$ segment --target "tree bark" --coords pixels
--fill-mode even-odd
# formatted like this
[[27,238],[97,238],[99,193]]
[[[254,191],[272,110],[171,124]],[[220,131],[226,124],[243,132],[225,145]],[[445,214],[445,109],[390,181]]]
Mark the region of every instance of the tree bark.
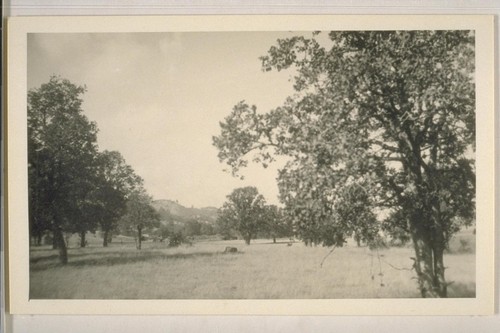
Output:
[[56,244],[56,247],[59,251],[59,257],[60,263],[64,265],[67,264],[68,260],[66,243],[65,243],[62,231],[63,230],[59,227],[55,227],[54,230],[54,244]]

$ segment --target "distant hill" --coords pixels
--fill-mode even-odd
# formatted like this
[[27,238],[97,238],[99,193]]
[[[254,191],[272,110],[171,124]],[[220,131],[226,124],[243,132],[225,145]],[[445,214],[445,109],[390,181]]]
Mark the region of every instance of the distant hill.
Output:
[[177,202],[170,200],[156,200],[151,204],[158,212],[163,220],[171,219],[178,222],[184,222],[195,219],[196,221],[214,224],[217,218],[217,213],[218,209],[214,207],[195,208],[193,207],[191,208],[185,207]]

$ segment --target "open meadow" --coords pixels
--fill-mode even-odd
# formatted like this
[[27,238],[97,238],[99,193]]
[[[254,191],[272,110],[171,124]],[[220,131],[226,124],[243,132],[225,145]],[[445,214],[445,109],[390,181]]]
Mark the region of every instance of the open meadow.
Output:
[[[419,297],[412,262],[413,250],[410,246],[372,250],[352,244],[337,249],[326,258],[321,266],[322,259],[330,252],[330,248],[320,247],[306,247],[302,242],[295,242],[290,247],[285,239],[274,244],[268,240],[255,240],[248,246],[241,240],[226,241],[199,241],[190,246],[168,248],[162,243],[144,242],[142,251],[136,250],[133,242],[114,241],[108,248],[99,247],[98,243],[89,242],[89,248],[69,248],[69,263],[65,266],[59,265],[56,251],[48,247],[32,247],[30,255],[30,298],[35,299],[283,299],[306,298],[310,299],[327,298],[402,298]],[[445,257],[447,280],[452,283],[449,287],[449,297],[475,297],[475,241],[471,231],[460,232],[452,241],[449,252]],[[223,253],[226,246],[238,247],[238,253]]]

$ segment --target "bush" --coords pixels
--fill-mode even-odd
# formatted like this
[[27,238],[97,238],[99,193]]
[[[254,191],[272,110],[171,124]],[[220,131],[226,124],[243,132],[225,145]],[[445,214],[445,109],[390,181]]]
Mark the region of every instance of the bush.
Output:
[[183,244],[185,244],[192,245],[191,241],[184,236],[182,232],[174,232],[170,234],[168,240],[168,246],[171,247],[177,247]]

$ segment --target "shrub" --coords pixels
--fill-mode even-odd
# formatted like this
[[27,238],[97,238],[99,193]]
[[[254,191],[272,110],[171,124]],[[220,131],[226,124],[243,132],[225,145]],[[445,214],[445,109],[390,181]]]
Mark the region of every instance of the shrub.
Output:
[[191,241],[184,236],[182,232],[174,232],[170,234],[168,238],[168,246],[171,247],[177,247],[183,244],[185,244],[192,245]]

